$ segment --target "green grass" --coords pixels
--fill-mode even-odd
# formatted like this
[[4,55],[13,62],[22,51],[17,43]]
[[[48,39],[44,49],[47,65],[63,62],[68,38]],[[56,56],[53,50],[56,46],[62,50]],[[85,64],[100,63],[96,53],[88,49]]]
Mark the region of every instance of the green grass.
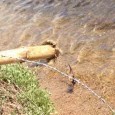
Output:
[[[12,64],[14,65],[4,65],[0,66],[0,80],[7,82],[9,84],[14,84],[19,87],[20,91],[21,92],[17,93],[17,97],[16,95],[18,101],[23,107],[23,113],[26,115],[49,115],[54,112],[54,108],[53,105],[50,100],[49,97],[48,93],[45,91],[41,90],[38,84],[38,81],[36,80],[36,76],[29,70],[21,65],[17,64]],[[11,113],[14,115],[15,115],[15,113]]]

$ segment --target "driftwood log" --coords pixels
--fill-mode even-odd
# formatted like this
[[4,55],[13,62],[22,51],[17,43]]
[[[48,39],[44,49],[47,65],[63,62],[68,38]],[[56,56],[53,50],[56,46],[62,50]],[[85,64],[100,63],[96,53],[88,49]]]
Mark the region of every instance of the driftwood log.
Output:
[[6,64],[18,62],[21,62],[21,60],[19,60],[19,58],[31,60],[46,59],[52,58],[55,57],[56,53],[56,49],[54,48],[50,45],[42,45],[40,46],[26,47],[15,49],[3,51],[0,52],[0,64]]

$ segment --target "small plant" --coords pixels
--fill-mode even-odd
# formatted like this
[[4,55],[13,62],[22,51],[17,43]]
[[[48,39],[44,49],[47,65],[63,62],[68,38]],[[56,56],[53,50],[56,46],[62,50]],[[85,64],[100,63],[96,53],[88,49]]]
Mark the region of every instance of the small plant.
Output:
[[49,97],[48,93],[45,91],[41,90],[36,79],[35,75],[29,70],[21,65],[17,64],[12,64],[14,65],[6,65],[0,66],[0,80],[4,81],[8,84],[13,84],[20,89],[20,93],[19,91],[16,96],[19,103],[22,105],[23,109],[23,114],[28,115],[49,115],[54,112],[54,108],[53,105],[50,100]]

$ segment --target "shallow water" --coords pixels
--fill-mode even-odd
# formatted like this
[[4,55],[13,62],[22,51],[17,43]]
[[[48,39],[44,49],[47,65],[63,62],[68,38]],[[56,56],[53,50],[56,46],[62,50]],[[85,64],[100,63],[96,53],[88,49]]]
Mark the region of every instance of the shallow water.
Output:
[[66,57],[67,61],[73,64],[77,61],[83,64],[84,62],[99,63],[99,64],[104,62],[104,65],[112,60],[114,64],[114,57],[115,37],[114,39],[115,31],[115,4],[114,6],[115,1],[113,0],[107,1],[109,0],[94,0],[90,1],[80,0],[70,0],[72,1],[64,0],[60,1],[56,0],[29,0],[1,0],[0,3],[0,40],[1,38],[0,47],[1,50],[15,48],[22,46],[38,45],[47,40],[52,40],[57,43],[57,47],[59,47],[63,52],[63,56]]

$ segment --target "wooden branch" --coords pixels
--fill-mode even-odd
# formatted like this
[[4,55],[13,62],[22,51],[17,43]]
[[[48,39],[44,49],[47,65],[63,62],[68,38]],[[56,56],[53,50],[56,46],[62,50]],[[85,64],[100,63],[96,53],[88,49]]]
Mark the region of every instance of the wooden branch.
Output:
[[[21,61],[16,59],[17,58],[21,58],[31,60],[43,59],[47,59],[50,58],[55,57],[56,53],[56,49],[54,48],[50,45],[42,45],[40,46],[26,47],[15,49],[5,51],[1,51],[0,54],[0,64],[6,64],[18,62],[22,62]],[[12,57],[14,58],[11,58]]]

